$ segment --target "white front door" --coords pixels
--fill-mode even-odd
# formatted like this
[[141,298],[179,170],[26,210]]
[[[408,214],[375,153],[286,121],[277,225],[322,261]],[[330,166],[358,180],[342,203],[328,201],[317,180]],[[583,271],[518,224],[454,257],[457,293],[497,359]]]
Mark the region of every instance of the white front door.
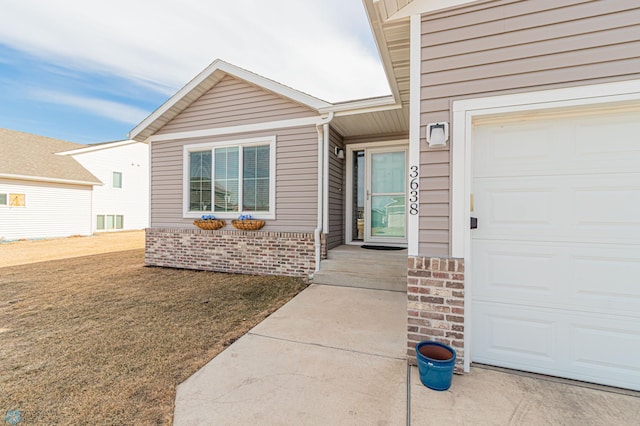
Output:
[[384,243],[406,243],[406,169],[407,153],[405,148],[385,148],[369,149],[365,151],[366,172],[365,185],[365,242]]
[[388,146],[364,144],[350,147],[348,152],[347,187],[351,188],[347,195],[347,222],[350,226],[347,231],[347,242],[373,244],[406,245],[407,241],[406,225],[407,221],[406,208],[406,180],[407,148],[405,144]]
[[619,110],[529,117],[479,122],[473,128],[473,170],[474,216],[478,217],[478,228],[472,231],[472,361],[633,389],[640,390],[640,139],[640,110]]

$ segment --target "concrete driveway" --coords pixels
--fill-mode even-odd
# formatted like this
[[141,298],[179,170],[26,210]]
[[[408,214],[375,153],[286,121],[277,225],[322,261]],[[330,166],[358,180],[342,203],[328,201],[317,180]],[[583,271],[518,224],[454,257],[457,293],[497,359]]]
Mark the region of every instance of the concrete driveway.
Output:
[[405,359],[406,295],[401,292],[321,285],[312,285],[232,345],[178,387],[174,418],[175,425],[234,425],[257,424],[282,425],[550,425],[638,425],[640,417],[640,399],[637,393],[620,394],[475,367],[470,374],[454,377],[451,389],[444,392],[433,391],[421,385],[416,367],[408,368]]

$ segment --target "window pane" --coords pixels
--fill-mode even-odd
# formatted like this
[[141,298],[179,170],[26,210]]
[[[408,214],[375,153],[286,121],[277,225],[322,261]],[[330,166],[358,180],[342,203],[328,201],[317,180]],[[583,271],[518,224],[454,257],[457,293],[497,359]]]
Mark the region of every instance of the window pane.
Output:
[[122,188],[122,173],[120,172],[113,172],[113,188]]
[[106,218],[107,218],[106,225],[106,229],[108,230],[110,229],[114,229],[114,216],[112,215],[107,215]]
[[211,171],[211,164],[212,156],[211,151],[204,151],[200,152],[192,152],[189,154],[190,180],[190,186],[189,211],[211,211],[211,182],[212,178]]
[[238,211],[239,181],[239,147],[229,147],[227,148],[218,148],[214,150],[215,162],[215,177],[214,184],[215,196],[214,211],[219,212]]
[[97,218],[96,225],[96,229],[99,230],[104,230],[105,228],[105,216],[103,215],[98,215]]
[[270,145],[261,146],[247,147],[243,149],[243,210],[250,211],[269,211],[270,178]]
[[0,193],[0,205],[7,205],[7,194],[5,193]]
[[116,215],[115,222],[115,229],[123,229],[123,215]]

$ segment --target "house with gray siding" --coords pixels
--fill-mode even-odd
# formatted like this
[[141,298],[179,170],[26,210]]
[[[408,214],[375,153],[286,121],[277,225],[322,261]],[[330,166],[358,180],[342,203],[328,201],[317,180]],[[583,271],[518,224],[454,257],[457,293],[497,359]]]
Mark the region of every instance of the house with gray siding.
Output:
[[[331,104],[217,59],[131,132],[130,139],[149,142],[151,161],[151,219],[147,233],[146,262],[155,265],[231,272],[309,276],[320,269],[328,251],[343,243],[407,247],[407,361],[415,362],[415,343],[435,339],[456,348],[459,372],[468,371],[473,362],[640,390],[640,235],[640,38],[640,5],[627,0],[524,0],[363,0],[391,90],[390,96]],[[229,221],[247,213],[267,222],[259,231],[239,231],[229,226],[215,231],[197,229],[192,222],[205,213]]]

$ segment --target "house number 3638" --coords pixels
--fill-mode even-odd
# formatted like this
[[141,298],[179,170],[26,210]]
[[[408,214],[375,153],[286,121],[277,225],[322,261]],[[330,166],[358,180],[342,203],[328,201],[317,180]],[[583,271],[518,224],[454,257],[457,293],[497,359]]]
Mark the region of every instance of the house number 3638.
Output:
[[412,215],[417,215],[419,212],[418,196],[419,182],[419,169],[417,165],[414,165],[410,167],[409,179],[410,177],[409,186],[410,191],[409,196],[409,213]]

